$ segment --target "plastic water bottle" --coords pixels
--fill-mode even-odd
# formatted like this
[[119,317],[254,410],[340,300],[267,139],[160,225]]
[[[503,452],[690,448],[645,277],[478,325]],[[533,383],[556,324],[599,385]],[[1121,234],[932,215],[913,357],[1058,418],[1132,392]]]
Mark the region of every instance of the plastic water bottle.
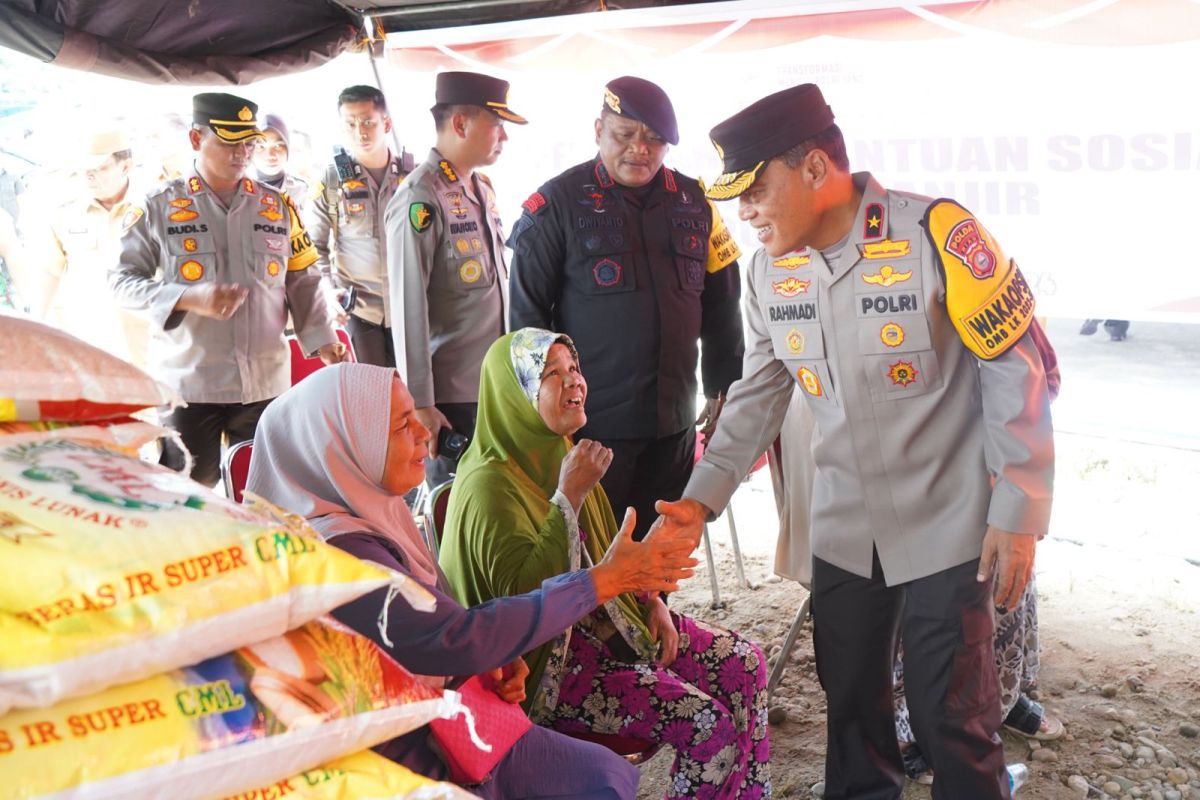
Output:
[[1007,770],[1010,787],[1010,794],[1015,794],[1018,789],[1027,782],[1029,773],[1027,766],[1023,763],[1012,764],[1007,766]]

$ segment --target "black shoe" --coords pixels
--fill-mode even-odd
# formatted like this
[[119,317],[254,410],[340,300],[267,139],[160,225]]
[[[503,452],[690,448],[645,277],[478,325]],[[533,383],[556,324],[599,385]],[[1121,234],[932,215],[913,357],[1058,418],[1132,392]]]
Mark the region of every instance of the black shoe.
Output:
[[1080,328],[1079,333],[1081,335],[1089,336],[1096,333],[1102,320],[1098,319],[1087,319]]

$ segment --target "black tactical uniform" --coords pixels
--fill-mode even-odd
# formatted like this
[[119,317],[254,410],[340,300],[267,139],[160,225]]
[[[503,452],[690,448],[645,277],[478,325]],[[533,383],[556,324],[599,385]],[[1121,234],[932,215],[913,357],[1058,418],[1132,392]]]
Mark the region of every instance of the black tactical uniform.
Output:
[[[715,398],[740,376],[743,346],[737,247],[697,181],[663,167],[645,187],[630,188],[614,183],[598,156],[553,178],[524,203],[524,211],[508,242],[512,248],[510,329],[533,326],[564,332],[574,340],[589,387],[586,409],[589,421],[578,437],[595,439],[614,449],[614,462],[602,482],[619,517],[627,503],[637,508],[639,534],[654,521],[653,500],[678,498],[690,474],[695,444],[698,344],[702,345],[705,395]],[[622,451],[631,447],[639,464],[623,463]]]

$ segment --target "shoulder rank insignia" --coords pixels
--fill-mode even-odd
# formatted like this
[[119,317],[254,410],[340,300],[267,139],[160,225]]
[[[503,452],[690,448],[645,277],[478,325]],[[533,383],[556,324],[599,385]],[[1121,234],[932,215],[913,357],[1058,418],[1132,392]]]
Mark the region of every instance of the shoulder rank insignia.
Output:
[[907,255],[911,252],[910,240],[901,240],[893,241],[885,238],[882,242],[865,243],[861,245],[862,256],[867,259],[875,259],[896,258]]
[[458,182],[459,179],[455,171],[451,165],[447,160],[443,159],[438,162],[439,167],[446,178],[450,183]]
[[250,194],[255,194],[256,192],[255,186],[253,180],[249,178],[243,178],[242,183],[242,189],[245,193]]
[[538,192],[534,192],[522,203],[522,207],[530,214],[535,214],[547,205],[547,201],[543,195]]
[[202,183],[199,177],[193,176],[188,179],[188,189],[192,194],[199,193],[202,189]]
[[419,233],[424,231],[429,228],[432,223],[432,209],[428,204],[421,202],[415,202],[410,204],[409,211],[409,218],[412,228]]
[[866,207],[864,218],[863,238],[876,238],[883,235],[885,229],[884,224],[884,206],[879,203],[871,203]]
[[925,227],[940,257],[945,278],[947,311],[964,344],[981,359],[989,360],[1006,352],[1025,332],[1033,320],[1035,301],[1032,291],[1013,260],[1008,259],[990,234],[969,212],[952,200],[937,200],[926,210]]

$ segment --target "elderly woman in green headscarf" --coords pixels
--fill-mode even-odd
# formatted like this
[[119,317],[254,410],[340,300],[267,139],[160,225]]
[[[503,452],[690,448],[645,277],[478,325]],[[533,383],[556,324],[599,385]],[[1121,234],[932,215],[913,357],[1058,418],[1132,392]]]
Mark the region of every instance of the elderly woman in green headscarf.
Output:
[[[611,452],[594,441],[572,442],[571,436],[585,423],[586,383],[569,337],[527,327],[494,342],[483,362],[475,438],[461,460],[451,496],[440,564],[460,600],[467,605],[524,592],[552,576],[598,562],[615,537],[632,535],[632,509],[620,529],[599,480],[611,462]],[[529,667],[526,708],[537,723],[568,733],[596,733],[668,744],[677,750],[667,797],[756,798],[770,795],[765,659],[759,647],[735,634],[670,612],[658,596],[619,595],[545,645],[524,655]]]

